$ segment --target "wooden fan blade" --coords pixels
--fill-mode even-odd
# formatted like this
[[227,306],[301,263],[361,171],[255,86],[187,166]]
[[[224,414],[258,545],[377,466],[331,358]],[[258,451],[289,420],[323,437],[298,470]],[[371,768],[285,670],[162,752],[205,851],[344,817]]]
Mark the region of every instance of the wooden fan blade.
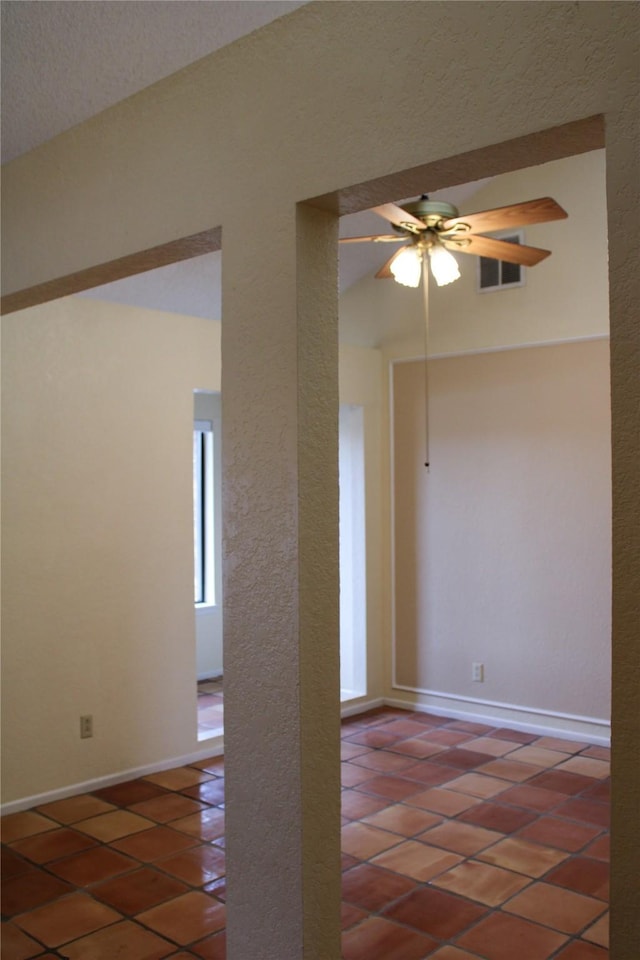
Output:
[[551,198],[547,197],[530,201],[458,217],[445,221],[443,225],[443,233],[455,231],[455,235],[464,235],[482,233],[562,219],[569,215]]
[[338,239],[340,243],[371,242],[377,242],[381,243],[392,242],[401,243],[405,241],[406,237],[395,235],[374,235],[370,236],[346,237]]
[[395,252],[377,272],[375,275],[375,279],[386,279],[393,278],[393,275],[390,269],[392,263],[406,247],[404,246]]
[[527,266],[533,266],[550,255],[550,251],[542,249],[482,236],[465,236],[458,245],[454,239],[441,238],[446,248],[452,251],[472,254]]
[[403,228],[415,234],[426,229],[426,225],[420,220],[396,204],[388,203],[372,208],[374,212],[395,225]]

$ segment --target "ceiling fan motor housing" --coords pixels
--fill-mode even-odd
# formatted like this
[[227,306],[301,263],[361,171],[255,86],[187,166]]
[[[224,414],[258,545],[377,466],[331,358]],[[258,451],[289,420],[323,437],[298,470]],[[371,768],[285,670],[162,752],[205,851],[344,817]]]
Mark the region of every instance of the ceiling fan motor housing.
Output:
[[424,198],[404,205],[404,208],[414,216],[423,221],[427,227],[436,227],[442,222],[460,216],[457,208],[451,204],[443,201],[435,201]]

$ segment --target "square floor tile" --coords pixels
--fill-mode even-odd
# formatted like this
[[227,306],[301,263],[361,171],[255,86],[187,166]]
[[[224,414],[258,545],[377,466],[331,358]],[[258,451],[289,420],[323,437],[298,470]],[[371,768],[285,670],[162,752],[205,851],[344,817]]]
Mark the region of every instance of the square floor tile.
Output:
[[205,805],[193,799],[174,793],[168,794],[135,804],[129,808],[132,813],[136,813],[159,823],[166,823],[198,812],[205,809]]
[[2,908],[3,917],[10,917],[33,909],[71,892],[73,888],[68,884],[42,870],[34,868],[28,872],[4,881],[1,888]]
[[378,917],[374,917],[367,920],[345,933],[342,940],[344,960],[372,960],[379,957],[385,960],[421,960],[437,946],[436,942],[422,934]]
[[519,747],[508,754],[508,759],[533,765],[539,767],[546,768],[553,767],[567,760],[567,754],[562,752],[543,749],[536,744]]
[[69,960],[108,960],[113,957],[122,960],[159,960],[175,952],[175,945],[133,922],[125,920],[75,941],[64,948],[65,957]]
[[345,930],[364,920],[369,915],[367,911],[348,903],[342,902],[341,907],[341,929]]
[[610,818],[610,809],[608,804],[580,798],[571,798],[564,803],[557,807],[554,813],[558,816],[573,820],[578,820],[586,823],[596,825],[608,829]]
[[499,758],[483,765],[482,770],[483,774],[497,777],[507,781],[518,782],[523,782],[528,780],[542,771],[542,768],[531,765],[506,758]]
[[576,852],[580,850],[601,833],[601,828],[585,824],[581,824],[551,816],[541,816],[538,820],[524,828],[520,831],[519,836],[525,839],[571,852]]
[[34,865],[6,846],[2,846],[0,850],[0,866],[1,878],[3,881],[30,871],[34,869]]
[[452,817],[480,803],[480,799],[443,788],[436,787],[411,796],[408,800],[409,805],[422,808],[448,817]]
[[342,897],[344,901],[371,912],[378,912],[386,905],[414,889],[416,885],[415,881],[409,878],[369,864],[362,864],[342,874]]
[[150,829],[142,831],[113,842],[112,846],[123,853],[144,862],[151,862],[185,849],[194,846],[198,843],[198,839],[178,830],[163,826],[154,826]]
[[178,791],[212,779],[212,775],[201,770],[191,767],[180,767],[178,768],[170,769],[146,776],[144,779],[151,783],[169,790]]
[[401,771],[411,766],[415,763],[415,758],[411,756],[407,757],[399,753],[381,749],[357,757],[350,761],[351,765],[365,768],[376,773],[392,773]]
[[556,960],[609,960],[609,954],[608,950],[582,940],[576,941],[575,940],[558,954]]
[[191,891],[168,902],[139,914],[137,918],[139,922],[180,945],[185,945],[222,929],[225,925],[225,906],[218,901],[201,892]]
[[50,819],[32,811],[24,811],[4,816],[0,821],[1,842],[6,844],[57,828],[58,824]]
[[434,756],[447,748],[442,745],[428,741],[422,736],[400,741],[389,746],[390,751],[416,759],[423,759]]
[[603,913],[607,906],[602,901],[545,883],[541,882],[534,884],[503,905],[503,910],[555,929],[568,934],[576,934]]
[[389,776],[376,776],[360,786],[361,791],[381,797],[389,801],[400,801],[422,791],[423,785],[420,783],[399,777]]
[[541,787],[549,790],[568,795],[574,795],[582,792],[598,782],[595,778],[583,776],[574,772],[555,768],[536,775],[528,784],[533,787]]
[[524,785],[512,786],[500,795],[499,802],[524,808],[538,813],[548,811],[556,807],[567,799],[567,795],[563,793],[536,785],[522,784]]
[[536,815],[533,811],[516,808],[492,802],[485,802],[476,805],[460,814],[459,821],[473,823],[491,830],[499,831],[505,834],[509,834],[525,826],[535,820]]
[[501,739],[490,737],[479,737],[466,743],[464,749],[470,751],[491,755],[495,757],[501,757],[505,754],[510,752],[515,748],[509,743]]
[[565,887],[579,893],[607,901],[609,894],[609,864],[605,862],[580,856],[576,856],[567,860],[546,876],[546,882]]
[[348,761],[356,757],[364,754],[370,752],[370,748],[360,744],[350,743],[342,740],[340,749],[342,761]]
[[224,803],[224,778],[215,778],[181,790],[184,795],[211,805],[216,805]]
[[224,776],[224,756],[217,756],[215,757],[211,757],[204,760],[195,761],[188,766],[219,776]]
[[377,856],[372,860],[373,864],[422,882],[429,880],[446,871],[462,860],[461,856],[412,840],[408,840],[403,842],[396,847]]
[[473,954],[454,946],[448,945],[443,947],[429,955],[429,960],[478,960],[478,954]]
[[104,813],[111,812],[116,809],[115,806],[90,794],[83,794],[36,807],[38,812],[66,825]]
[[189,955],[176,954],[175,958],[171,958],[171,960],[191,960],[192,953],[203,960],[226,960],[226,931],[223,930],[191,946]]
[[388,805],[388,801],[380,797],[369,796],[356,790],[347,789],[342,792],[341,799],[341,814],[351,820],[358,820],[364,817],[380,811]]
[[610,748],[606,747],[592,745],[587,747],[581,754],[582,756],[591,757],[609,762],[610,762],[611,752]]
[[341,763],[341,785],[344,787],[354,787],[368,780],[372,779],[376,775],[375,771],[368,768],[356,766],[355,764],[348,762]]
[[117,810],[113,812],[104,814],[78,822],[74,825],[75,829],[87,834],[103,842],[108,843],[125,836],[132,834],[154,827],[154,822],[131,812],[127,810]]
[[583,854],[591,858],[609,862],[610,858],[610,839],[609,834],[598,838],[586,847]]
[[38,864],[43,864],[80,851],[95,846],[97,841],[68,827],[58,827],[57,829],[23,839],[12,844],[12,849],[24,857]]
[[119,915],[108,907],[81,893],[74,893],[62,899],[43,906],[16,918],[15,923],[26,932],[49,947],[56,947],[108,925],[120,919]]
[[582,934],[582,938],[588,941],[596,944],[602,947],[608,948],[609,944],[609,913],[607,912]]
[[94,791],[92,795],[115,805],[126,807],[130,805],[162,794],[166,792],[163,788],[146,780],[137,779]]
[[445,751],[433,758],[433,763],[454,767],[460,770],[469,770],[481,765],[494,759],[492,754],[477,752],[468,749],[468,743],[460,747],[455,747],[449,750]]
[[430,729],[422,733],[421,737],[429,742],[450,748],[463,743],[469,742],[474,739],[472,735],[467,733],[446,729],[439,729]]
[[434,885],[489,906],[499,906],[530,883],[530,879],[514,872],[474,861],[467,861],[432,881]]
[[225,856],[223,851],[212,845],[206,844],[185,850],[158,861],[156,865],[160,869],[186,882],[192,886],[202,886],[225,875]]
[[531,743],[537,739],[536,735],[519,731],[511,730],[507,728],[499,728],[499,729],[492,731],[491,737],[495,738],[508,740],[515,743],[526,744]]
[[78,887],[83,887],[138,868],[137,862],[106,846],[98,846],[91,849],[48,865],[48,870]]
[[498,866],[535,878],[542,876],[567,858],[568,854],[553,848],[527,842],[520,837],[511,837],[502,840],[484,852],[477,854],[477,859]]
[[499,794],[508,788],[512,786],[510,782],[478,773],[467,773],[448,783],[447,788],[453,791],[460,792],[484,799],[490,798]]
[[420,782],[425,786],[433,787],[441,785],[459,776],[460,772],[459,768],[441,765],[437,765],[432,758],[420,761],[403,771],[403,777]]
[[563,772],[568,772],[587,777],[598,779],[603,779],[609,777],[610,773],[610,766],[609,762],[588,757],[578,756],[574,756],[558,766],[558,771]]
[[474,928],[461,936],[457,942],[460,947],[489,960],[548,960],[567,939],[566,935],[553,931],[522,919],[496,912],[479,922]]
[[400,839],[398,835],[362,823],[357,822],[349,824],[342,829],[342,850],[360,859],[365,860],[380,852],[398,844]]
[[417,838],[426,843],[440,847],[465,856],[470,856],[503,839],[503,834],[480,827],[456,821],[449,821],[430,829]]
[[438,824],[443,820],[440,816],[403,803],[399,803],[386,807],[380,811],[364,818],[364,822],[370,825],[399,834],[404,837],[410,837]]
[[144,867],[123,876],[112,878],[93,887],[90,894],[126,915],[134,915],[187,892],[187,887],[176,879],[149,867]]
[[204,841],[214,840],[224,835],[225,825],[225,813],[219,808],[211,807],[205,809],[200,812],[171,822],[171,828],[188,834]]
[[537,747],[570,754],[578,753],[588,746],[587,743],[560,738],[550,737],[541,737],[536,742],[535,746]]
[[480,919],[486,912],[486,908],[439,890],[420,886],[384,910],[384,915],[398,922],[415,928],[442,941],[457,937],[461,932]]
[[9,922],[3,922],[1,932],[2,955],[8,960],[27,960],[36,956],[41,957],[43,948],[41,944],[38,943],[13,924]]

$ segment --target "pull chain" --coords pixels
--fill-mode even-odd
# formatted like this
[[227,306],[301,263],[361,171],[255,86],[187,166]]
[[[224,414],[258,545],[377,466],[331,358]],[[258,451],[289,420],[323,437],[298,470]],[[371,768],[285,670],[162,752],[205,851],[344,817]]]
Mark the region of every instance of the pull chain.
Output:
[[428,369],[429,359],[429,299],[428,290],[429,284],[428,253],[423,250],[422,257],[422,284],[424,311],[424,326],[425,348],[424,373],[425,395],[425,435],[426,447],[425,466],[428,473],[430,469],[429,430],[429,373]]

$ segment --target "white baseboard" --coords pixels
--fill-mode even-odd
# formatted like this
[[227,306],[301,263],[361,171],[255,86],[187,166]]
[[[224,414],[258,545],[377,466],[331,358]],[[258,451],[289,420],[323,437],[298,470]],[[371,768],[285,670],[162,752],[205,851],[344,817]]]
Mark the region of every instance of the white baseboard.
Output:
[[0,815],[4,816],[73,796],[94,791],[165,770],[187,765],[196,761],[223,755],[223,737],[206,740],[206,747],[189,754],[126,770],[120,772],[67,786],[2,804],[0,808]]
[[[393,696],[372,698],[360,697],[342,704],[341,717],[349,717],[384,706],[388,706],[490,725],[496,727],[505,727],[542,736],[550,736],[608,746],[610,742],[610,725],[607,721],[516,706],[462,698],[436,692],[422,693],[395,687]],[[6,803],[0,807],[0,814],[3,816],[76,795],[93,791],[175,767],[184,766],[199,760],[224,755],[224,737],[218,736],[202,742],[202,748],[189,754],[130,769]]]
[[343,702],[341,706],[341,717],[343,718],[363,713],[369,710],[384,706],[385,702],[383,698],[379,698],[369,699],[365,696],[349,701]]
[[585,741],[593,745],[609,746],[611,737],[610,722],[601,719],[536,709],[510,704],[505,704],[468,698],[432,691],[418,691],[395,687],[394,695],[383,698],[386,705],[442,716],[499,727],[504,727],[541,736],[550,736],[577,741]]

